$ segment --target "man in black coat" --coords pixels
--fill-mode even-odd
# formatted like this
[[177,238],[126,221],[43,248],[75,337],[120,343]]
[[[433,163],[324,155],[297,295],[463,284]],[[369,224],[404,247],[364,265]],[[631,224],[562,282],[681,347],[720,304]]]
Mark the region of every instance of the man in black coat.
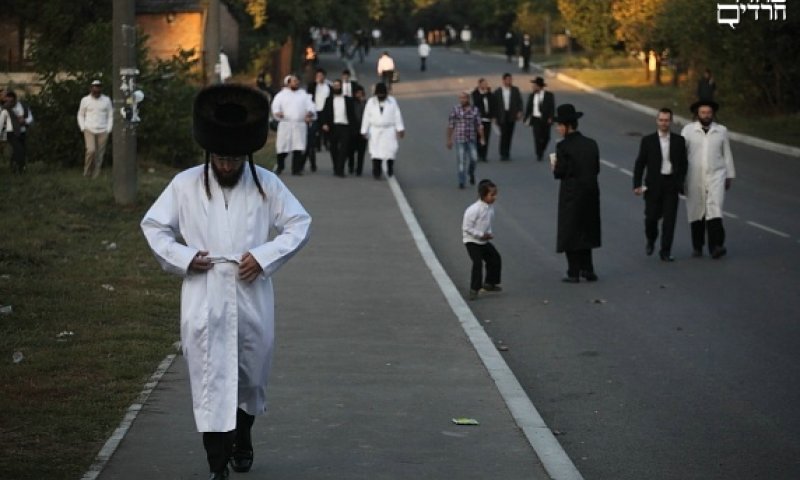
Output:
[[353,135],[353,129],[361,127],[357,125],[353,98],[343,94],[341,80],[336,79],[331,86],[331,93],[326,100],[319,121],[322,129],[329,137],[330,152],[333,163],[334,176],[344,177],[345,160],[349,156]]
[[[635,162],[633,180],[634,193],[645,197],[645,215],[646,255],[652,255],[658,234],[658,221],[663,218],[660,254],[661,260],[669,262],[674,261],[671,251],[680,193],[683,188],[688,166],[686,145],[683,137],[670,131],[673,115],[669,108],[661,108],[657,116],[657,132],[643,137],[641,141],[638,155]],[[642,182],[644,174],[644,187]]]
[[478,144],[477,148],[479,161],[487,162],[492,119],[495,117],[495,106],[490,87],[487,80],[480,78],[477,86],[472,93],[472,104],[477,107],[480,114],[484,135],[484,142]]
[[593,267],[592,250],[601,246],[601,231],[599,189],[597,178],[599,171],[599,150],[596,142],[577,131],[578,120],[584,113],[576,111],[571,103],[558,106],[554,120],[557,124],[557,129],[564,139],[556,144],[556,153],[551,155],[551,165],[555,178],[560,180],[558,212],[557,252],[566,254],[568,265],[567,275],[562,281],[569,283],[578,283],[581,276],[587,281],[592,282],[598,279]]
[[523,113],[523,106],[522,97],[518,87],[512,85],[512,77],[510,73],[504,73],[502,77],[502,86],[496,89],[494,93],[494,97],[495,111],[496,115],[495,119],[501,131],[501,136],[499,148],[500,156],[502,161],[506,161],[510,160],[510,156],[511,142],[516,122],[522,119]]
[[535,148],[538,161],[542,161],[543,155],[550,139],[550,133],[553,116],[555,112],[555,103],[553,93],[543,90],[546,85],[542,77],[537,77],[531,81],[533,90],[527,100],[525,115],[525,123],[531,126],[534,139]]

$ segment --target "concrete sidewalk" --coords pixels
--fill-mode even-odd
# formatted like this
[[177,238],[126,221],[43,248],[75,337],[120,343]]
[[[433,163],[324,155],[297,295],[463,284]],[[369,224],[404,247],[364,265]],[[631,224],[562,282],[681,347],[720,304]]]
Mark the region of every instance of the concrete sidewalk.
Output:
[[[275,276],[277,308],[277,350],[269,393],[270,413],[257,419],[254,428],[255,464],[248,474],[231,473],[231,478],[264,479],[544,479],[549,478],[506,406],[419,253],[386,181],[374,181],[371,176],[334,178],[328,154],[321,153],[318,173],[281,177],[313,216],[313,232],[309,244]],[[123,440],[98,477],[103,480],[208,478],[201,436],[195,431],[185,360],[179,355],[156,387]],[[476,418],[480,426],[456,426],[450,420],[455,417]],[[458,220],[453,234],[458,235]]]

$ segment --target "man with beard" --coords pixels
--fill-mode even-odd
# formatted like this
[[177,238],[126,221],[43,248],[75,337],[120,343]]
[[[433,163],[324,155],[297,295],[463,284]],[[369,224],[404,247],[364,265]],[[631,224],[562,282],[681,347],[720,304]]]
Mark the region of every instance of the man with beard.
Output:
[[596,141],[583,135],[578,130],[578,119],[584,114],[577,111],[571,103],[558,106],[554,119],[559,133],[564,139],[556,144],[556,153],[551,155],[551,166],[555,178],[560,180],[558,203],[557,253],[564,252],[568,263],[567,275],[561,280],[567,283],[579,283],[581,276],[590,283],[598,280],[593,264],[592,250],[601,246],[600,196],[597,178],[599,173],[599,150]]
[[713,121],[718,106],[716,102],[709,100],[699,100],[689,107],[697,120],[685,126],[681,133],[686,142],[688,161],[685,193],[688,218],[691,228],[693,256],[701,257],[707,231],[709,253],[715,260],[727,254],[722,216],[725,192],[731,187],[735,172],[727,128]]
[[331,95],[327,98],[319,120],[322,130],[329,136],[331,158],[333,163],[334,176],[344,177],[345,161],[350,153],[353,128],[356,128],[356,121],[353,98],[343,94],[341,80],[336,79],[331,86]]
[[477,86],[472,93],[472,103],[479,111],[484,134],[484,141],[478,144],[478,160],[484,162],[488,162],[488,152],[492,121],[495,115],[495,106],[490,87],[487,80],[480,78]]
[[402,139],[404,135],[404,125],[400,109],[394,97],[388,95],[386,83],[378,83],[375,87],[375,95],[368,100],[364,110],[360,132],[369,141],[369,151],[373,165],[373,175],[376,180],[380,180],[383,161],[386,160],[386,168],[387,176],[392,177],[394,161],[399,146],[398,139]]
[[[165,270],[183,277],[181,300],[181,345],[188,365],[196,427],[202,435],[212,480],[228,479],[228,462],[236,472],[249,472],[254,458],[251,430],[256,415],[262,415],[266,412],[265,393],[271,366],[274,337],[274,302],[271,276],[307,242],[311,219],[303,207],[276,175],[253,164],[253,152],[263,147],[268,133],[268,102],[262,93],[248,87],[228,84],[209,87],[197,94],[193,111],[193,131],[195,140],[206,152],[204,164],[177,174],[142,219],[141,228],[158,261]],[[278,233],[270,240],[270,231]]]
[[276,142],[277,162],[275,173],[280,175],[285,166],[285,160],[289,152],[293,152],[291,171],[293,175],[302,175],[305,162],[305,153],[309,128],[308,124],[316,118],[316,108],[307,93],[299,88],[299,79],[293,75],[289,75],[284,80],[285,87],[273,98],[272,111],[274,118],[279,121]]

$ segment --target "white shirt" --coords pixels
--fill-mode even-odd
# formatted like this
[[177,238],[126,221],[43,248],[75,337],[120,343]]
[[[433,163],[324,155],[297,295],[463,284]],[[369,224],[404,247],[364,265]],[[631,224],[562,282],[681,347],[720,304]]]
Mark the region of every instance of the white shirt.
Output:
[[384,71],[392,71],[395,69],[395,65],[393,59],[387,55],[383,55],[385,56],[380,57],[377,65],[377,71],[380,76]]
[[334,96],[332,101],[333,107],[333,117],[334,115],[333,124],[340,124],[349,125],[346,112],[345,100],[344,96],[340,95],[338,96]]
[[[25,109],[18,100],[15,106],[11,110],[17,117],[21,117],[25,115]],[[23,133],[27,130],[26,126],[32,124],[34,120],[31,111],[28,107],[27,117],[25,119],[26,125],[22,125],[20,129]],[[10,116],[6,115],[6,126],[5,131],[8,132],[14,131],[12,122]],[[5,112],[6,112],[6,109],[1,109]]]
[[492,222],[494,215],[494,207],[479,199],[468,207],[464,214],[462,225],[462,237],[463,243],[467,243],[486,244],[488,241],[482,238],[484,235],[492,233]]
[[317,112],[319,112],[323,110],[325,102],[330,93],[330,89],[327,80],[321,84],[317,84],[315,90],[314,97],[314,101]]
[[103,94],[98,97],[89,94],[82,98],[77,115],[77,120],[80,130],[84,131],[88,129],[91,133],[104,133],[112,131],[113,123],[113,108],[112,103],[109,97]]
[[343,95],[348,97],[352,97],[352,82],[347,81],[349,82],[342,82],[342,91]]
[[540,105],[542,101],[544,93],[543,90],[540,90],[534,94],[533,103],[533,116],[539,118],[541,117]]
[[661,174],[666,175],[672,175],[672,165],[670,159],[670,135],[669,131],[666,135],[662,135],[659,131],[659,137],[662,155]]
[[510,97],[511,89],[507,87],[503,86],[501,89],[502,96],[503,98],[504,110],[508,111],[510,108]]
[[426,58],[430,53],[431,49],[430,45],[424,42],[418,46],[418,52],[420,57]]

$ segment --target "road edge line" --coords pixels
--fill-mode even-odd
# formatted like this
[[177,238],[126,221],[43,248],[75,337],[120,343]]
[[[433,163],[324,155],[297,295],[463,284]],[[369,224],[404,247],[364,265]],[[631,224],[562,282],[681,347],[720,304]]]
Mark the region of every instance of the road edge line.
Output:
[[178,354],[169,354],[158,366],[147,382],[134,403],[129,406],[121,422],[105,443],[95,458],[93,463],[81,478],[81,480],[95,480],[100,474],[108,462],[115,452],[123,438],[125,437],[134,421],[152,392],[158,384],[160,380],[172,364]]
[[421,255],[447,301],[495,384],[514,420],[522,431],[550,477],[555,480],[583,480],[582,476],[546,424],[517,379],[473,313],[440,263],[419,224],[399,184],[394,177],[389,177],[388,183],[403,217]]

